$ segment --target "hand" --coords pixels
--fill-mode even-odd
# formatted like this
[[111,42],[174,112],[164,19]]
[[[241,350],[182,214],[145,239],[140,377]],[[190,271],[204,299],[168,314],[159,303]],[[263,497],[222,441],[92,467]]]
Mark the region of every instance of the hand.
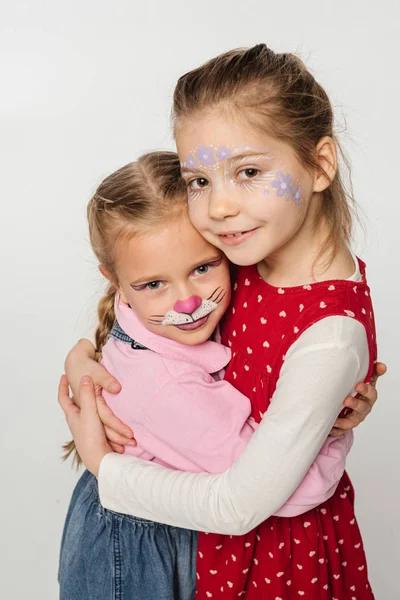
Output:
[[78,453],[86,467],[93,475],[98,476],[100,464],[105,455],[112,452],[112,448],[107,441],[103,425],[99,417],[95,393],[95,389],[92,380],[88,377],[82,377],[80,388],[81,409],[77,406],[69,395],[69,389],[67,380],[65,374],[60,379],[58,399],[66,417],[67,422],[73,436],[76,448]]
[[[106,437],[114,452],[120,453],[124,453],[124,446],[128,445],[133,447],[137,445],[132,429],[125,424],[117,417],[106,403],[102,395],[102,388],[96,385],[95,390],[98,414],[102,423],[104,426]],[[101,368],[108,374],[102,366]]]
[[356,389],[358,393],[356,397],[347,397],[344,402],[345,407],[352,410],[346,417],[337,419],[331,432],[330,435],[336,437],[341,437],[345,432],[354,428],[361,424],[371,411],[378,396],[376,389],[376,385],[378,378],[386,373],[387,368],[384,363],[378,362],[375,366],[375,370],[372,378],[370,384],[362,383],[357,384]]
[[126,425],[118,418],[114,414],[106,404],[100,390],[104,389],[111,393],[119,393],[121,390],[121,385],[104,367],[94,360],[95,354],[95,349],[92,343],[86,339],[81,339],[68,354],[65,363],[65,368],[68,382],[73,394],[75,405],[80,406],[80,382],[83,376],[90,376],[96,387],[96,395],[98,412],[101,420],[105,427],[106,436],[115,452],[123,453],[125,445],[137,446],[132,429]]
[[83,376],[89,376],[95,384],[100,386],[104,389],[111,393],[117,393],[121,391],[121,386],[119,382],[107,372],[107,370],[95,360],[95,349],[92,343],[86,339],[80,339],[68,354],[65,363],[65,372],[74,397],[78,406],[80,401],[79,395],[80,383]]

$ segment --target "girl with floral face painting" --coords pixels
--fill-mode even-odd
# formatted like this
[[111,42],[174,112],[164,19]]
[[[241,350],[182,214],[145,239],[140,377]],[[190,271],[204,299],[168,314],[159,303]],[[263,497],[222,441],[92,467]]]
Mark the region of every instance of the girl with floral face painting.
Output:
[[[294,55],[274,53],[263,45],[247,50],[233,50],[180,78],[174,96],[175,134],[183,175],[188,190],[189,212],[192,223],[208,242],[223,251],[238,268],[235,274],[232,299],[222,330],[222,342],[231,349],[232,359],[224,377],[251,400],[252,416],[260,425],[235,464],[221,475],[182,473],[111,452],[93,409],[90,386],[81,387],[82,414],[68,401],[64,381],[60,396],[82,458],[98,479],[101,502],[107,508],[181,527],[200,530],[198,545],[196,598],[311,598],[315,600],[373,598],[360,534],[355,517],[353,487],[345,472],[328,500],[320,498],[305,514],[284,518],[272,515],[286,502],[301,481],[320,450],[341,408],[343,396],[353,391],[357,381],[370,380],[376,358],[376,340],[370,292],[365,279],[365,264],[350,251],[351,211],[338,169],[331,105],[323,89]],[[94,372],[85,367],[72,369],[77,374]],[[94,433],[88,443],[85,428]]]

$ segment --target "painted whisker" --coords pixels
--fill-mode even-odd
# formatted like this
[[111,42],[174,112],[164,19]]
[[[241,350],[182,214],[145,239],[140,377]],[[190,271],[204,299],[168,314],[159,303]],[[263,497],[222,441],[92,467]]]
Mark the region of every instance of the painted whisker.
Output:
[[218,286],[207,299],[208,300],[212,300],[212,298],[216,292],[221,289],[221,286]]
[[223,297],[225,294],[224,289],[223,291],[222,289],[214,299],[213,302],[219,303],[222,296]]

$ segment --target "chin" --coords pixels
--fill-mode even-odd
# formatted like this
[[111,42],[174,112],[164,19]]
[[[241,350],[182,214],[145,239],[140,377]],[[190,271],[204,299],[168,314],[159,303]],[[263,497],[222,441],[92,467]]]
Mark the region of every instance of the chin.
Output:
[[228,259],[234,264],[238,266],[249,266],[257,264],[262,261],[266,257],[267,253],[264,251],[255,252],[242,249],[235,252],[225,253]]
[[189,337],[189,336],[183,340],[182,341],[183,344],[188,346],[199,345],[205,342],[209,339],[210,336],[206,336],[198,335],[200,336],[193,337]]

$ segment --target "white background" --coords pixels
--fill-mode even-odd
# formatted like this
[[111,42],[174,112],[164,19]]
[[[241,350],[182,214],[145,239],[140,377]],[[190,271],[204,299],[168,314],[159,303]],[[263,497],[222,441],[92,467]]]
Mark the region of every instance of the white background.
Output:
[[380,357],[389,364],[389,372],[379,384],[380,399],[369,420],[358,429],[349,469],[356,488],[357,510],[369,560],[370,578],[378,600],[399,599],[399,521],[400,487],[398,437],[400,410],[394,376],[399,373],[398,343],[399,275],[399,33],[399,2],[385,0],[368,6],[365,0],[284,2],[207,0],[158,2],[73,0],[66,2],[40,1],[2,3],[0,22],[0,92],[1,305],[2,333],[1,356],[2,407],[0,597],[9,600],[54,600],[58,596],[57,578],[58,553],[63,520],[77,474],[60,462],[60,446],[69,436],[56,399],[56,389],[66,352],[80,336],[91,334],[95,323],[95,303],[102,286],[87,240],[85,208],[94,186],[107,174],[152,148],[173,148],[168,120],[174,83],[181,74],[228,48],[265,42],[276,51],[297,51],[332,97],[342,127],[346,116],[347,129],[342,138],[352,159],[356,197],[365,213],[366,235],[358,234],[356,249],[368,263],[369,282],[373,290],[380,345]]

